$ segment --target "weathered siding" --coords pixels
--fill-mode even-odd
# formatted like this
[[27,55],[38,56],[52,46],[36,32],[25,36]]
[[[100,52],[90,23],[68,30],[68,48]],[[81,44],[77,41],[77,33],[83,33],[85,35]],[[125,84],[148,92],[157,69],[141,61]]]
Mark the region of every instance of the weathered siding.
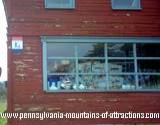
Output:
[[76,0],[76,9],[72,10],[50,10],[44,9],[44,0],[13,0],[12,3],[11,17],[8,19],[9,23],[9,31],[8,29],[10,35],[37,35],[35,36],[44,35],[70,35],[101,36],[159,36],[160,26],[160,8],[159,10],[160,2],[157,0],[142,0],[142,11],[112,11],[111,6],[110,0],[86,0],[88,1],[80,0]]
[[[100,93],[45,93],[42,88],[43,85],[42,80],[42,46],[40,40],[40,36],[45,35],[55,35],[62,36],[66,35],[79,36],[110,36],[114,37],[123,36],[127,37],[130,36],[160,36],[160,0],[142,0],[142,11],[112,11],[110,0],[76,0],[76,9],[72,10],[48,10],[44,9],[44,0],[11,0],[13,1],[3,0],[6,1],[8,18],[8,47],[10,48],[12,36],[23,36],[24,42],[24,49],[22,53],[16,55],[12,53],[9,48],[8,55],[9,79],[9,85],[8,108],[10,112],[16,111],[20,112],[41,111],[49,111],[54,112],[58,111],[63,112],[78,112],[89,111],[96,112],[113,111],[126,112],[130,111],[137,112],[160,112],[160,93],[128,92],[118,92],[110,93],[112,92]],[[57,124],[59,125],[78,124],[118,123],[139,123],[160,122],[160,119],[99,119],[93,120],[89,119],[63,120],[33,121],[29,120],[21,121],[15,119],[10,121],[11,125],[50,125]]]

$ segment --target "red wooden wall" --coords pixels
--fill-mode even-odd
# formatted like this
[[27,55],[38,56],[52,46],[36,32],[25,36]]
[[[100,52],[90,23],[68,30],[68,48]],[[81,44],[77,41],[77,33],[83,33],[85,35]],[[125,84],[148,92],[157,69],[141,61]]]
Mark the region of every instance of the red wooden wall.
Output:
[[[142,0],[142,10],[138,11],[115,11],[111,9],[111,4],[110,0],[76,0],[76,9],[72,10],[48,10],[44,8],[44,0],[4,0],[8,24],[8,59],[9,77],[8,86],[8,108],[10,112],[16,111],[17,112],[45,111],[58,112],[56,111],[65,112],[77,112],[88,111],[96,112],[113,111],[126,112],[130,111],[137,112],[160,112],[160,93],[152,92],[148,93],[140,92],[122,92],[90,93],[45,93],[42,88],[43,85],[42,80],[42,46],[40,40],[40,36],[46,35],[57,36],[107,36],[118,37],[122,36],[127,37],[141,36],[143,37],[160,36],[160,0]],[[59,120],[46,120],[42,121],[34,120],[21,120],[13,119],[9,121],[11,125],[59,125],[65,125],[72,124],[76,125],[85,124],[116,123],[156,123],[160,122],[160,119],[93,119],[79,119],[73,120],[69,119]],[[17,55],[12,53],[10,49],[12,36],[22,36],[24,40],[24,48],[23,52]]]

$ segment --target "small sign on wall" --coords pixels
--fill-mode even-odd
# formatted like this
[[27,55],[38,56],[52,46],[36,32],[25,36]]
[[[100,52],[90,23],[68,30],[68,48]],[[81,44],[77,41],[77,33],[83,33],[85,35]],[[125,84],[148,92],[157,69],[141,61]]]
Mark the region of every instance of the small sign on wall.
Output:
[[13,52],[16,53],[20,53],[23,49],[23,37],[12,37],[12,47],[11,47]]

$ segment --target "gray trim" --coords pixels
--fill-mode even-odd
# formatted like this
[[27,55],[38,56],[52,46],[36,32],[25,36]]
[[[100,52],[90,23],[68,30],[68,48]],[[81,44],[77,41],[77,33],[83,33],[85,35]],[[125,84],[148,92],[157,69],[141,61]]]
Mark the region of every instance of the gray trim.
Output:
[[135,82],[136,86],[136,90],[137,89],[139,88],[138,77],[137,72],[138,72],[137,59],[136,49],[136,45],[135,42],[133,46],[134,58],[134,62],[135,76],[135,80],[136,84]]
[[106,56],[105,62],[105,66],[106,78],[106,82],[107,86],[106,84],[107,88],[107,92],[109,89],[109,76],[108,78],[109,74],[109,70],[107,69],[109,69],[108,64],[108,53],[107,44],[105,44],[105,58]]
[[77,58],[80,59],[87,59],[100,60],[105,60],[105,57],[80,57],[76,56],[78,57],[48,57],[47,59],[51,59],[49,60],[56,59],[73,59],[71,60],[75,59],[76,61]]
[[94,42],[109,43],[160,43],[160,37],[85,37],[81,36],[83,37],[77,36],[41,36],[42,41],[47,42],[61,42],[74,43],[83,42],[87,43],[87,42],[91,43],[91,41]]
[[76,62],[76,86],[78,86],[79,82],[79,74],[78,69],[79,71],[78,58],[78,49],[76,44],[75,50]]
[[159,76],[160,74],[160,73],[157,72],[157,73],[152,72],[154,73],[150,72],[140,72],[142,73],[137,73],[137,75],[152,75]]
[[[48,89],[47,85],[48,83],[47,82],[47,74],[46,76],[47,72],[47,57],[46,59],[47,55],[47,52],[46,54],[47,50],[46,42],[43,42],[43,46],[42,44],[43,48],[43,89],[44,91],[48,91],[47,87]],[[46,82],[47,84],[45,84]]]
[[158,92],[159,94],[160,90],[158,89],[143,89],[131,90],[133,89],[127,90],[108,90],[101,89],[97,90],[82,90],[84,91],[80,90],[52,90],[54,91],[49,90],[46,92],[53,93],[69,93],[67,92],[72,93],[94,93],[92,92],[96,93],[94,92],[101,93],[107,93],[105,92],[109,93],[111,92],[118,93],[127,93],[125,92],[129,93],[127,92],[132,93],[132,92],[135,93],[146,93],[150,92],[153,93],[157,93]]

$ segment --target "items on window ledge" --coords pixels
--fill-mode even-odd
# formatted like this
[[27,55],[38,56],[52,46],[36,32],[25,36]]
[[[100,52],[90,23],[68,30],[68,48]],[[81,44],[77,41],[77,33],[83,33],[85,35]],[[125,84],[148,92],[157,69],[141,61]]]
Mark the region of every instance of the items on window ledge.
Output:
[[106,89],[107,84],[106,83],[105,76],[101,75],[80,75],[79,78],[79,89],[82,90],[95,90],[102,89]]
[[140,89],[159,89],[160,87],[160,76],[158,75],[140,75],[139,78],[139,85]]
[[134,76],[128,75],[124,75],[122,76],[110,76],[109,79],[109,88],[112,90],[134,90],[136,86],[135,85],[135,80]]
[[49,90],[70,90],[74,89],[75,80],[74,76],[64,75],[51,75],[53,76],[49,76],[48,81]]

